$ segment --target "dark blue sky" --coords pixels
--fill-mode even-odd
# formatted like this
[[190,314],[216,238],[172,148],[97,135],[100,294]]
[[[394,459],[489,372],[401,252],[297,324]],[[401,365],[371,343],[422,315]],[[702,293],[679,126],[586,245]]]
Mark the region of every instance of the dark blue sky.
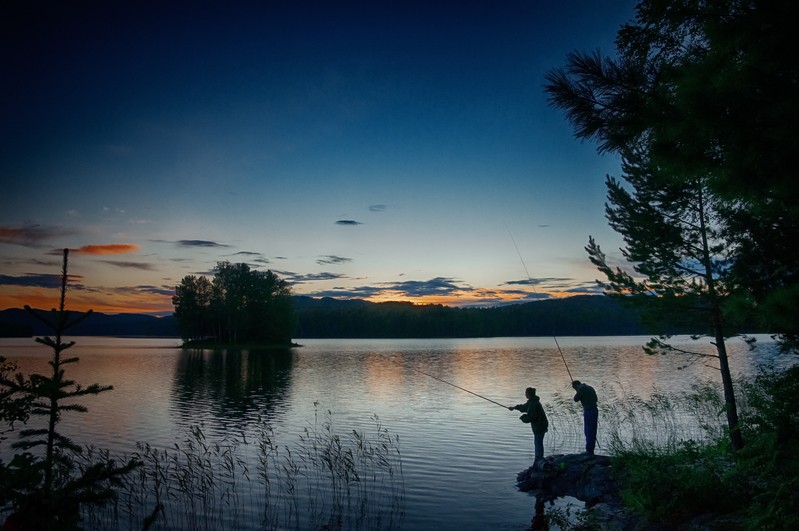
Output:
[[[548,107],[542,89],[545,71],[564,64],[567,52],[599,49],[610,54],[618,26],[632,17],[632,2],[542,2],[530,0],[501,2],[174,2],[36,3],[3,8],[0,169],[3,187],[0,217],[0,302],[4,307],[51,294],[32,283],[39,275],[58,272],[51,251],[59,246],[85,250],[73,257],[81,293],[93,307],[159,311],[169,307],[168,293],[183,275],[208,272],[218,260],[246,261],[255,267],[272,269],[294,284],[295,293],[467,304],[488,304],[590,290],[596,276],[582,249],[591,233],[611,250],[617,246],[603,219],[605,173],[619,173],[616,159],[596,156],[593,146],[576,142],[562,114]],[[527,279],[512,239],[516,239],[537,291],[518,282]]]

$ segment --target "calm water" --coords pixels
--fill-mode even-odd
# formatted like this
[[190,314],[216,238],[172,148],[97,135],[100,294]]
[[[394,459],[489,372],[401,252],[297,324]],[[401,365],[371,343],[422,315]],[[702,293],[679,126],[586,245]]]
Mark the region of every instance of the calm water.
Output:
[[[516,474],[531,465],[532,434],[516,413],[424,374],[431,375],[505,405],[524,403],[524,388],[534,386],[549,409],[558,397],[571,398],[570,378],[552,338],[510,338],[419,340],[302,340],[303,346],[277,356],[261,352],[181,351],[176,339],[136,339],[81,337],[69,352],[80,357],[80,363],[70,366],[66,375],[81,383],[113,385],[115,390],[83,401],[90,412],[65,416],[60,429],[80,443],[89,443],[120,453],[133,453],[137,441],[165,449],[185,438],[190,426],[201,425],[209,441],[238,433],[251,442],[253,430],[268,425],[279,444],[289,444],[330,410],[335,432],[347,436],[352,430],[374,432],[374,414],[391,435],[399,437],[404,493],[398,519],[390,526],[384,519],[380,525],[398,529],[521,530],[530,528],[534,498],[515,489]],[[600,400],[624,392],[646,397],[654,391],[683,392],[699,379],[718,379],[717,369],[700,363],[679,370],[684,360],[677,356],[649,357],[640,350],[647,337],[557,338],[573,377],[596,386]],[[733,374],[753,374],[758,363],[786,364],[767,337],[759,337],[759,348],[752,353],[740,340],[729,343]],[[0,354],[17,361],[23,372],[46,372],[50,351],[28,339],[1,339]],[[580,419],[550,415],[553,426],[545,441],[546,453],[580,452],[582,444]],[[707,340],[685,344],[712,353]],[[302,529],[312,525],[300,517],[290,527]],[[244,446],[244,459],[253,459],[254,452]],[[260,528],[237,520],[236,527]],[[599,449],[603,448],[602,424],[600,420]],[[257,500],[244,502],[245,506],[258,505]]]

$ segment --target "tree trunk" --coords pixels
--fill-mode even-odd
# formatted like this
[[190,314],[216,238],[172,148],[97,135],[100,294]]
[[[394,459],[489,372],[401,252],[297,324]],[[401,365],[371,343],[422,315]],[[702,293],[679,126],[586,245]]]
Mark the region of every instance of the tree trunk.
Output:
[[740,428],[734,391],[732,376],[730,370],[724,337],[721,326],[719,313],[716,309],[716,314],[714,319],[715,323],[716,347],[719,359],[719,363],[723,386],[725,403],[725,409],[728,425],[730,432],[730,438],[733,450],[737,451],[743,448],[744,442]]

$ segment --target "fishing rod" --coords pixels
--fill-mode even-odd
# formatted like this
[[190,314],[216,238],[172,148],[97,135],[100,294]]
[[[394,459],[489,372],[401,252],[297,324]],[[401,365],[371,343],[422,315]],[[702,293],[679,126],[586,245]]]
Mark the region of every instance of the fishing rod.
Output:
[[[516,250],[530,284],[536,297],[538,296],[535,286],[520,252],[519,248],[510,230],[506,225],[507,230]],[[553,332],[552,336],[570,379],[573,383],[574,380],[570,372],[569,368],[562,351],[559,345],[557,338]]]
[[402,366],[425,375],[436,380],[466,392],[507,409],[508,407],[484,396],[469,390],[447,381],[437,377],[424,371],[403,365]]

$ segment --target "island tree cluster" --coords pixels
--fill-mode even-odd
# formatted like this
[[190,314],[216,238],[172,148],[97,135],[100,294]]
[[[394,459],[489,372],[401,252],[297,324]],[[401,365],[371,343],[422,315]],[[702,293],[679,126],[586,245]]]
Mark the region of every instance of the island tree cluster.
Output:
[[282,345],[290,344],[294,323],[294,317],[289,284],[270,270],[266,271],[253,270],[245,263],[232,264],[226,261],[217,263],[212,281],[204,276],[189,275],[184,277],[176,288],[173,300],[178,327],[184,340],[193,341],[204,340],[222,344],[245,344]]

